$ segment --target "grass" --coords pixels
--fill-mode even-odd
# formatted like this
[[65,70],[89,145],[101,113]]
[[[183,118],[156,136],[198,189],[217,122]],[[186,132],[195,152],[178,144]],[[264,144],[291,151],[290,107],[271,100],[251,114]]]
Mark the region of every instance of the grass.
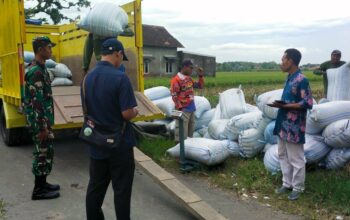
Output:
[[[287,196],[278,196],[274,194],[274,189],[281,185],[281,174],[276,175],[272,175],[267,172],[263,164],[262,155],[252,159],[232,158],[227,159],[224,164],[214,167],[203,167],[200,171],[196,171],[191,173],[199,178],[206,178],[213,186],[225,189],[240,196],[245,195],[257,197],[262,203],[271,205],[274,209],[278,209],[293,214],[300,214],[309,219],[334,219],[338,214],[350,219],[350,164],[348,170],[330,171],[316,169],[307,171],[306,180],[306,190],[299,200],[295,202],[288,201]],[[196,91],[196,95],[203,95],[208,98],[213,107],[218,103],[218,94],[227,89],[241,85],[245,94],[246,102],[254,104],[254,95],[284,87],[285,74],[274,72],[241,72],[239,73],[218,73],[216,78],[206,78],[205,89]],[[162,166],[174,172],[178,172],[179,163],[174,159],[165,154],[166,150],[175,145],[174,140],[164,139],[151,140],[145,139],[140,141],[139,145],[141,150]],[[310,85],[312,89],[314,98],[318,100],[322,97],[323,91],[322,77],[313,76],[312,73],[308,72],[306,74],[310,81]],[[145,79],[145,87],[148,88],[161,85],[169,87],[170,77],[154,77]]]
[[4,219],[5,217],[6,210],[5,209],[5,204],[3,200],[1,198],[0,201],[0,219]]

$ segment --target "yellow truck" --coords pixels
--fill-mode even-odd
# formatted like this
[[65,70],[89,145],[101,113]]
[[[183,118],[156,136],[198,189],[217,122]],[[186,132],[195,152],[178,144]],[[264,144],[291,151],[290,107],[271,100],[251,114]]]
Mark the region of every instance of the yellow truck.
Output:
[[[69,86],[53,87],[53,91],[55,118],[55,122],[54,129],[78,128],[82,126],[83,118],[80,96],[80,85],[83,73],[82,68],[82,60],[84,43],[88,33],[78,28],[75,23],[60,25],[29,25],[25,24],[24,6],[24,0],[1,0],[0,3],[0,79],[0,129],[3,140],[7,146],[11,146],[21,144],[25,138],[26,131],[25,126],[25,118],[21,111],[21,101],[23,96],[24,82],[24,51],[32,51],[32,39],[36,36],[48,36],[57,45],[53,49],[53,59],[57,62],[66,64],[69,67],[73,74],[72,78],[73,86]],[[131,36],[119,36],[118,39],[122,41],[125,47],[129,61],[125,62],[126,71],[132,83],[135,93],[140,111],[135,121],[155,119],[163,117],[163,113],[146,98],[143,94],[144,87],[143,74],[143,56],[142,49],[143,45],[141,11],[141,0],[136,0],[121,6],[126,12],[129,18],[129,26],[135,35]]]

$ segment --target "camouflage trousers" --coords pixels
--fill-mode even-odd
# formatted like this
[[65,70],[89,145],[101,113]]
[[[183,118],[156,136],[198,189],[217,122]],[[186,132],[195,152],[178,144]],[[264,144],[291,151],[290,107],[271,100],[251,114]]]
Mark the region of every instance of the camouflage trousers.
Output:
[[32,171],[35,176],[38,176],[49,175],[52,169],[53,163],[54,150],[53,147],[53,138],[47,138],[46,140],[42,141],[39,140],[39,136],[40,132],[39,132],[35,129],[36,131],[33,131],[34,129],[30,129],[30,134],[31,132],[33,142],[35,146],[33,153],[33,156]]

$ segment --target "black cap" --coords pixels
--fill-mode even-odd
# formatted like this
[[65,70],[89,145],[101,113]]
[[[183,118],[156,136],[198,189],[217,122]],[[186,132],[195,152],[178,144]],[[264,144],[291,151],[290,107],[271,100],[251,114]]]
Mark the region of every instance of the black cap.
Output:
[[118,40],[114,38],[110,38],[106,40],[102,43],[101,53],[104,55],[111,54],[116,51],[118,51],[116,52],[122,51],[123,56],[123,60],[128,60],[127,56],[125,54],[124,48],[121,42]]
[[339,50],[333,50],[331,54],[334,55],[332,54],[337,55],[341,55],[341,51]]
[[189,66],[193,66],[193,62],[190,60],[184,60],[182,63],[182,67]]
[[44,47],[48,45],[51,45],[49,46],[54,47],[56,44],[52,42],[51,41],[49,37],[45,36],[39,36],[34,38],[33,37],[32,44],[34,51],[38,51],[36,50],[40,48],[40,47]]

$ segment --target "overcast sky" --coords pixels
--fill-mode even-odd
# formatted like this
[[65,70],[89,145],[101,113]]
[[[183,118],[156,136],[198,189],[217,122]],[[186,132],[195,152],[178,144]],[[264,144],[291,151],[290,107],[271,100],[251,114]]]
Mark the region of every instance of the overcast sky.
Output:
[[[163,26],[186,47],[182,50],[216,56],[217,62],[234,61],[251,61],[256,62],[275,61],[279,63],[284,50],[291,47],[299,49],[303,56],[301,63],[319,63],[329,59],[332,49],[338,49],[342,51],[342,59],[350,62],[350,14],[347,0],[295,0],[291,1],[269,0],[245,0],[241,1],[225,0],[206,1],[202,0],[142,0],[142,7],[143,24]],[[104,0],[90,0],[93,5]],[[129,0],[119,0],[121,5]]]

